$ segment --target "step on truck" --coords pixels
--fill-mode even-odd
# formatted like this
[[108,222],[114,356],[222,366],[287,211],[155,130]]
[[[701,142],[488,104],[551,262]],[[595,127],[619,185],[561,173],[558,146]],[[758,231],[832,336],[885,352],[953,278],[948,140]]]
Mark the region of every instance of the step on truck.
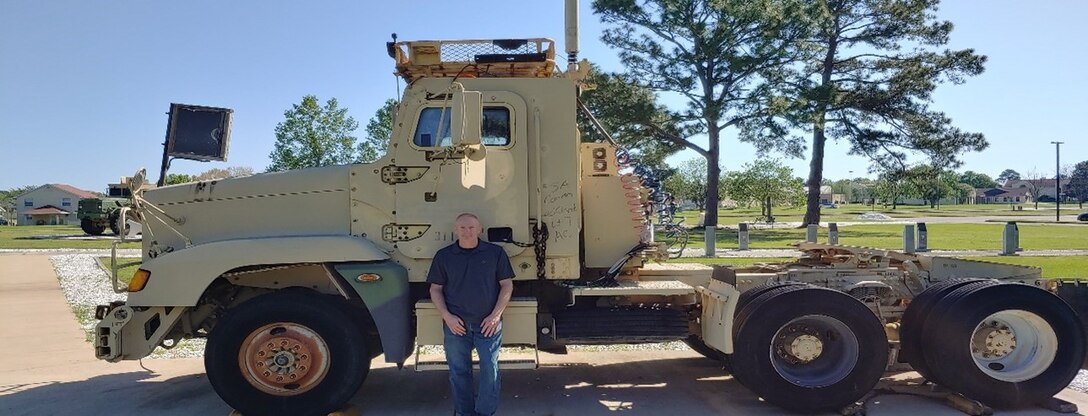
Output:
[[707,358],[722,361],[735,379],[766,401],[791,411],[812,412],[843,408],[866,396],[888,368],[910,366],[933,383],[996,407],[1022,406],[1049,398],[1070,383],[1085,357],[1085,334],[1077,316],[1036,268],[810,243],[800,244],[801,257],[790,263],[734,268],[656,262],[673,253],[666,243],[682,240],[683,228],[667,220],[654,227],[649,215],[669,211],[653,180],[614,142],[582,143],[577,121],[587,65],[576,62],[576,8],[568,9],[567,70],[557,69],[555,44],[550,38],[395,42],[387,45],[398,75],[407,81],[386,155],[373,163],[332,166],[151,188],[140,173],[130,182],[133,202],[122,214],[143,223],[142,265],[125,287],[114,278],[115,290],[127,292],[127,301],[99,306],[93,344],[98,358],[109,361],[136,360],[188,338],[206,338],[205,364],[209,382],[224,401],[244,414],[323,414],[340,408],[359,390],[375,357],[403,366],[418,345],[441,343],[441,321],[428,301],[426,274],[435,251],[454,242],[453,222],[458,213],[474,212],[484,225],[483,239],[504,247],[516,269],[514,301],[504,315],[504,343],[557,352],[570,345],[684,341]]

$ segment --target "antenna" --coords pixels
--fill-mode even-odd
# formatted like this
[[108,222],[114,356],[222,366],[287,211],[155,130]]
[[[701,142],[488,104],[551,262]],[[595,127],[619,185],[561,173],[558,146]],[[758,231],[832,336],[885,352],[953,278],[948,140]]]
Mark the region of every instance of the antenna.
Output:
[[[396,92],[396,97],[399,101],[401,94],[399,80],[401,78],[394,73],[394,75],[396,86],[397,94]],[[393,47],[397,47],[395,45],[397,41],[397,35],[395,32],[391,34]]]

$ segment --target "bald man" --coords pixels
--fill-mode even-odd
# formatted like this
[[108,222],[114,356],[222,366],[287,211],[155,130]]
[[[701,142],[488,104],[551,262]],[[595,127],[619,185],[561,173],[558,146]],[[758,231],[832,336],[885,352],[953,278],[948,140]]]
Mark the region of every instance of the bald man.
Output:
[[[443,317],[444,347],[449,370],[449,377],[456,415],[471,416],[490,416],[495,414],[499,400],[498,354],[501,343],[501,316],[512,296],[514,272],[508,256],[500,246],[478,239],[482,229],[479,218],[469,212],[456,217],[454,231],[458,241],[436,252],[427,279],[430,284],[430,294],[433,303]],[[479,395],[474,395],[472,360],[471,354],[474,348],[480,357]]]

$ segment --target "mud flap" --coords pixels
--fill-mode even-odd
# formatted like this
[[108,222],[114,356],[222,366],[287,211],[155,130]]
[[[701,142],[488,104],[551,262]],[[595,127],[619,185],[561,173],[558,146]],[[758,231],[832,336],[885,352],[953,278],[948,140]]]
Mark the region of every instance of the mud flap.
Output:
[[[1065,280],[1057,287],[1057,295],[1070,305],[1081,319],[1081,322],[1085,329],[1088,334],[1088,281],[1082,280]],[[1081,369],[1088,369],[1088,356],[1086,356]]]

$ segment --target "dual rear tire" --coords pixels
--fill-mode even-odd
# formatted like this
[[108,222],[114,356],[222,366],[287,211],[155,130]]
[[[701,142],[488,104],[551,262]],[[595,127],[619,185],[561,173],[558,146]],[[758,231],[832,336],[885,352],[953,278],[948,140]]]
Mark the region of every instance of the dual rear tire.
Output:
[[1085,332],[1077,315],[1064,301],[1049,292],[1029,285],[978,279],[963,279],[934,285],[921,294],[908,308],[903,317],[901,361],[907,362],[929,380],[992,406],[1004,408],[1032,405],[1052,396],[1067,386],[1077,374],[1085,355]]

